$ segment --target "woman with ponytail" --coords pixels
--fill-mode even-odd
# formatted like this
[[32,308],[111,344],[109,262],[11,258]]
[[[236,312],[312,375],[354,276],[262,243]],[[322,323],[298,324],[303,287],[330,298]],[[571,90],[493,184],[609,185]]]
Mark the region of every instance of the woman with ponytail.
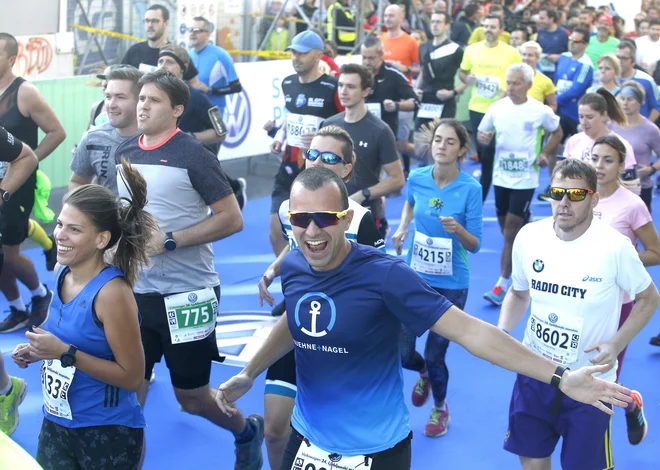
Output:
[[[590,163],[595,167],[597,175],[597,191],[600,199],[593,211],[595,217],[599,218],[628,238],[635,247],[642,246],[639,256],[645,267],[660,265],[660,240],[649,211],[642,200],[622,187],[619,176],[623,169],[626,158],[626,149],[620,138],[612,135],[597,138],[592,150]],[[629,442],[633,445],[639,444],[645,438],[647,426],[643,411],[643,401],[640,392],[632,391],[633,402],[627,406],[626,415]],[[635,302],[628,293],[624,292],[619,325],[619,330],[630,317]],[[618,363],[616,378],[618,383],[626,350],[625,346],[622,350],[614,350],[612,354],[617,356]]]
[[564,158],[579,158],[588,163],[591,159],[591,153],[595,140],[601,137],[612,135],[619,137],[626,149],[625,168],[621,176],[622,184],[638,196],[641,192],[641,186],[636,171],[636,162],[633,148],[630,143],[616,134],[608,128],[609,120],[621,126],[625,126],[627,122],[626,118],[614,96],[604,88],[600,88],[594,93],[587,93],[578,101],[578,111],[580,127],[582,131],[572,136],[566,143],[564,151]]
[[[67,194],[54,232],[58,263],[55,294],[51,305],[49,318],[43,327],[26,333],[30,343],[18,345],[13,354],[14,361],[22,368],[40,360],[44,406],[44,418],[39,438],[37,457],[39,464],[46,470],[81,468],[107,469],[116,468],[134,469],[138,467],[143,444],[145,421],[136,393],[144,378],[145,366],[139,326],[139,316],[132,289],[139,266],[147,262],[146,249],[151,234],[157,227],[155,221],[144,209],[146,202],[146,181],[126,161],[122,161],[120,176],[130,190],[131,198],[119,200],[106,188],[96,185],[84,185]],[[111,264],[106,263],[105,258],[115,246]]]

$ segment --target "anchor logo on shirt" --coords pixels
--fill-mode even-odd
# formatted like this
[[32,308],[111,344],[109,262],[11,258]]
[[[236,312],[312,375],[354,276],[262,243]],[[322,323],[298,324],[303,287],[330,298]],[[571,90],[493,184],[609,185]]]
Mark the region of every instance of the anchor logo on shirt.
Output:
[[[299,299],[296,305],[295,312],[295,322],[302,332],[308,336],[319,338],[325,336],[333,329],[336,319],[336,308],[333,300],[325,294],[321,292],[312,292],[306,294]],[[303,304],[310,298],[314,298],[309,304],[309,310],[302,308]],[[326,328],[320,328],[326,321],[329,313],[329,318]],[[308,321],[306,317],[309,317],[309,328],[306,327]]]

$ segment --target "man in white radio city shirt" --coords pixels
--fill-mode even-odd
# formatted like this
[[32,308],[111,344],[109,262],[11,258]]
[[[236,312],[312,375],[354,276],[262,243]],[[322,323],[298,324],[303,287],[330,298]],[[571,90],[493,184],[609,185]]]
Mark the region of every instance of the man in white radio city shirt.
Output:
[[[596,193],[597,179],[595,168],[577,159],[568,159],[558,164],[552,175],[550,193],[553,216],[527,225],[521,229],[513,245],[513,283],[504,300],[498,324],[505,332],[512,331],[524,316],[531,302],[531,312],[525,330],[523,344],[534,352],[563,366],[574,370],[586,365],[610,364],[611,368],[595,376],[610,381],[616,381],[617,356],[649,321],[659,304],[659,294],[630,240],[592,214],[600,196]],[[505,449],[520,456],[523,469],[549,469],[551,456],[559,438],[563,437],[561,463],[564,470],[613,468],[610,440],[610,418],[566,397],[557,396],[553,389],[540,382],[518,375],[515,385],[510,406],[509,427],[505,437]],[[630,316],[618,330],[624,291],[629,293],[636,301]]]

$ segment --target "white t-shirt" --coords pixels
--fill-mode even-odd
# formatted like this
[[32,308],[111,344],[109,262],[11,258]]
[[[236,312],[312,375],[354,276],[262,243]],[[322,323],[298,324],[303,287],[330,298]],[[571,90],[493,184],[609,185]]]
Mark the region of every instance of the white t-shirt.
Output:
[[[589,229],[579,239],[569,242],[561,241],[555,234],[553,217],[523,226],[514,241],[512,258],[513,262],[512,281],[513,288],[518,291],[529,291],[531,298],[531,310],[525,331],[523,344],[533,351],[557,363],[566,365],[573,370],[592,364],[589,359],[599,353],[595,351],[585,354],[584,350],[597,342],[610,340],[617,333],[624,290],[633,297],[648,288],[652,281],[629,239],[599,219],[594,218]],[[618,364],[608,371],[597,375],[604,380],[615,381]]]
[[636,63],[643,64],[650,66],[660,60],[660,40],[655,42],[651,40],[650,36],[646,35],[636,39],[635,42],[637,48],[636,59]]
[[524,104],[516,105],[507,97],[492,104],[485,115],[480,124],[478,130],[483,132],[496,131],[496,148],[493,175],[493,185],[511,189],[534,189],[538,187],[538,176],[539,168],[535,161],[542,148],[543,131],[550,132],[556,131],[559,126],[559,117],[555,115],[551,108],[533,99],[528,99]]

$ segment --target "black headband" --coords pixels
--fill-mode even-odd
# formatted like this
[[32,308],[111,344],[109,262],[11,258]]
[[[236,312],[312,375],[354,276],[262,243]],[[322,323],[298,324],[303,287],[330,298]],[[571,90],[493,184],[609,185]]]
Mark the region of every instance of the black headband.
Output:
[[160,57],[167,56],[172,58],[177,62],[180,67],[182,71],[182,73],[185,73],[186,69],[186,67],[181,58],[177,56],[174,52],[167,50],[163,51],[160,51],[159,56]]

